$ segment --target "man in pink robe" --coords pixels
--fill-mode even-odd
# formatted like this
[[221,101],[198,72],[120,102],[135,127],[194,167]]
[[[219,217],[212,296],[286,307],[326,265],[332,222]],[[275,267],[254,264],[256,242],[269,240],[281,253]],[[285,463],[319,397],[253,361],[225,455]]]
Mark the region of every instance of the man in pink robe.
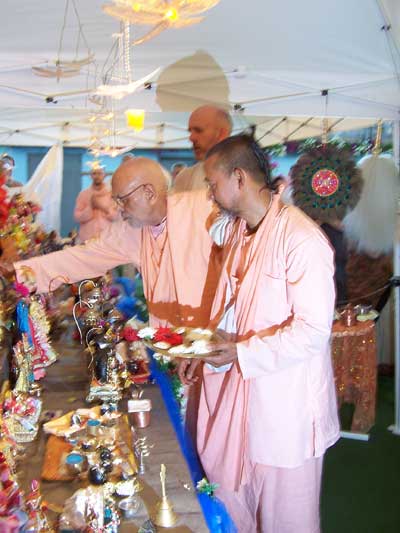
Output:
[[78,246],[43,256],[16,263],[15,268],[19,281],[25,281],[26,266],[33,270],[38,292],[49,292],[50,281],[52,290],[63,282],[62,276],[72,282],[103,275],[108,270],[122,264],[133,263],[143,276],[144,293],[148,305],[151,325],[192,325],[196,327],[204,327],[209,323],[210,311],[216,284],[216,275],[209,263],[213,243],[207,231],[207,220],[212,214],[212,205],[209,201],[205,190],[168,195],[168,177],[162,167],[154,161],[144,158],[133,158],[123,163],[115,172],[112,182],[113,196],[122,209],[122,219],[113,224],[97,238]]
[[112,199],[110,187],[104,183],[105,174],[103,169],[99,167],[93,169],[91,173],[92,185],[88,188],[80,192],[77,198],[74,213],[75,221],[80,224],[78,237],[80,241],[84,242],[89,239],[99,236],[101,232],[116,220],[118,214],[114,203]]
[[[271,182],[268,163],[258,145],[246,135],[230,137],[216,146],[208,154],[205,165],[211,195],[220,207],[231,213],[233,219],[225,232],[222,272],[213,305],[211,327],[220,328],[222,339],[212,345],[212,352],[206,360],[198,423],[198,451],[209,481],[221,484],[217,494],[225,503],[240,533],[317,533],[319,529],[319,496],[324,451],[340,437],[334,383],[330,354],[330,336],[334,310],[333,256],[330,246],[317,226],[297,208],[283,205]],[[194,365],[181,374],[185,383],[190,382]],[[219,367],[226,372],[214,372]]]

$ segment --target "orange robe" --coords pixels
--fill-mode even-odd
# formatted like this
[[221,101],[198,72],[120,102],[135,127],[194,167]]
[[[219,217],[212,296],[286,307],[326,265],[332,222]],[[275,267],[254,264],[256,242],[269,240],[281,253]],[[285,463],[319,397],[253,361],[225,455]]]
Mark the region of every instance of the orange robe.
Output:
[[[77,198],[74,213],[75,221],[80,224],[79,231],[79,238],[82,243],[89,239],[97,237],[114,221],[118,218],[118,212],[111,196],[111,188],[105,185],[99,192],[92,186],[80,192]],[[96,196],[103,209],[93,208],[92,203],[93,196]]]
[[238,360],[226,373],[214,373],[205,366],[198,421],[198,452],[209,480],[220,484],[222,491],[239,492],[244,485],[251,484],[255,465],[274,467],[293,470],[306,464],[309,459],[322,457],[326,449],[339,438],[339,429],[334,381],[330,353],[330,339],[334,308],[333,255],[330,247],[319,228],[297,208],[283,205],[276,196],[271,209],[256,232],[249,236],[246,230],[246,223],[240,219],[235,220],[225,240],[224,260],[212,312],[212,326],[227,330],[237,344]]
[[52,291],[64,281],[59,276],[67,277],[70,283],[103,275],[107,271],[119,265],[131,263],[142,273],[144,291],[150,315],[150,323],[155,326],[171,324],[204,327],[208,324],[217,278],[214,261],[210,260],[213,246],[212,240],[207,231],[209,222],[213,215],[213,207],[204,190],[188,193],[169,195],[166,222],[158,227],[131,228],[126,222],[118,221],[113,224],[97,238],[84,244],[61,251],[19,262],[15,264],[17,275],[22,265],[29,266],[35,271],[38,292],[49,292],[50,281]]

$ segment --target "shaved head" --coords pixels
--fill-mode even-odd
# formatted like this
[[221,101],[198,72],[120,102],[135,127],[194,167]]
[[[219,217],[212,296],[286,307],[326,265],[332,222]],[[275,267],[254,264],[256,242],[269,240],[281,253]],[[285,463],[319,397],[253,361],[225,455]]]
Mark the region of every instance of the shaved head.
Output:
[[113,175],[112,180],[112,193],[114,198],[121,209],[123,218],[131,225],[135,227],[146,225],[157,225],[162,222],[166,215],[166,210],[167,194],[170,183],[170,177],[167,171],[154,160],[142,157],[125,160],[117,169]]
[[101,188],[103,184],[103,182],[105,178],[105,173],[103,169],[104,168],[94,168],[90,173],[91,178],[93,184],[95,188]]
[[225,129],[228,131],[228,135],[230,135],[232,128],[232,120],[228,112],[223,109],[216,106],[209,105],[205,105],[197,108],[192,112],[191,117],[197,119],[200,117],[204,120],[211,122],[213,122],[216,127],[220,127]]
[[150,183],[158,190],[167,190],[169,185],[169,176],[167,171],[157,162],[151,159],[143,157],[126,159],[116,170],[112,178],[112,182],[113,194],[115,187],[120,192],[121,192],[130,185],[133,187],[145,183]]
[[232,122],[229,114],[223,109],[209,105],[205,105],[194,110],[189,119],[189,126],[190,140],[192,143],[195,156],[198,161],[204,160],[206,153],[216,144],[230,135],[232,128]]

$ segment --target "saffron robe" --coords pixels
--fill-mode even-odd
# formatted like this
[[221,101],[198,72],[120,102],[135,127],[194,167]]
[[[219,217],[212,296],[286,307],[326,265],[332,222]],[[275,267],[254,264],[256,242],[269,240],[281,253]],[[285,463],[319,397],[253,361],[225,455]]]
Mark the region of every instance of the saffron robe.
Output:
[[52,290],[65,281],[60,276],[66,277],[70,283],[103,275],[106,271],[122,264],[133,263],[142,274],[144,291],[149,310],[150,322],[153,326],[168,325],[184,325],[204,328],[209,322],[211,305],[215,291],[217,276],[212,259],[213,242],[207,231],[209,222],[213,215],[213,207],[204,190],[177,194],[173,194],[168,197],[167,216],[164,226],[135,228],[120,220],[113,224],[97,238],[80,245],[47,255],[18,262],[14,265],[18,276],[22,266],[29,266],[35,273],[38,292],[48,292],[50,283]]
[[[74,212],[74,220],[80,224],[79,229],[79,240],[82,242],[96,237],[118,218],[118,212],[111,195],[111,188],[107,185],[105,185],[99,192],[91,186],[80,192],[76,200]],[[95,195],[104,209],[92,208],[92,200]]]
[[340,437],[335,390],[330,351],[330,337],[334,310],[333,253],[326,239],[318,227],[296,207],[286,206],[275,196],[271,209],[255,233],[249,236],[244,220],[235,219],[226,235],[222,271],[213,306],[211,327],[216,327],[224,315],[233,314],[238,356],[236,363],[224,374],[214,373],[205,366],[198,418],[198,450],[203,466],[210,481],[219,483],[222,489],[236,491],[247,482],[252,465],[259,464],[278,467],[295,468],[305,463],[307,459],[320,456]]

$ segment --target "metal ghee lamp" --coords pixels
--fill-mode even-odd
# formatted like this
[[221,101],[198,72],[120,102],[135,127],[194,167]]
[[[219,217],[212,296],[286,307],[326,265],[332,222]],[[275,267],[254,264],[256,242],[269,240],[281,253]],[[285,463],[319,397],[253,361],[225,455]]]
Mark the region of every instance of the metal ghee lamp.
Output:
[[78,290],[79,300],[74,306],[73,311],[73,316],[81,337],[81,343],[83,339],[82,331],[76,316],[76,309],[78,306],[81,310],[84,307],[88,308],[86,312],[81,316],[80,321],[83,327],[86,331],[91,328],[98,326],[102,322],[103,316],[103,295],[101,287],[97,286],[92,280],[85,280],[80,283]]

